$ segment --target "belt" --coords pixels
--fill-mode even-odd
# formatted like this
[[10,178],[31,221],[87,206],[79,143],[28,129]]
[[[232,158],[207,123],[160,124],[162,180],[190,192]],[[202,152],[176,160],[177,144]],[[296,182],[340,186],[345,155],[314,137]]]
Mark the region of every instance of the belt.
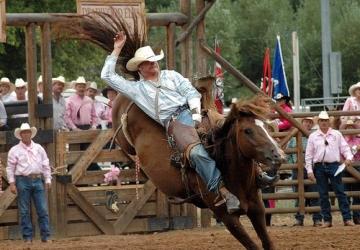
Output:
[[188,104],[184,104],[184,105],[178,107],[177,110],[173,112],[174,113],[169,116],[169,117],[164,120],[164,124],[166,128],[166,131],[169,124],[169,122],[173,119],[177,119],[177,118],[184,110],[189,109],[189,108]]
[[24,175],[16,175],[19,176],[24,177],[32,179],[36,179],[41,178],[44,176],[41,174],[30,174],[26,176]]
[[76,127],[82,130],[89,130],[91,127],[91,125],[76,125]]
[[326,165],[339,164],[339,162],[318,162],[313,165],[315,166],[321,166]]

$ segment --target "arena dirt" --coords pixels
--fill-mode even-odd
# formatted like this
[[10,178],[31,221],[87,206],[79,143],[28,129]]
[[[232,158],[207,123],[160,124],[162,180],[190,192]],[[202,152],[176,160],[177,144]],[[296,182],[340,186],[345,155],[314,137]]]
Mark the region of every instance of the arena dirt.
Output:
[[[144,249],[162,250],[169,249],[199,249],[197,250],[211,249],[215,250],[222,249],[230,250],[235,249],[244,249],[231,235],[223,226],[215,226],[210,228],[204,229],[183,230],[141,235],[101,236],[75,237],[55,240],[51,243],[47,244],[41,243],[38,240],[28,246],[21,241],[0,241],[0,249],[54,249],[71,250],[69,249],[90,250],[127,249],[131,250]],[[334,225],[332,228],[322,229],[312,227],[312,222],[309,215],[306,216],[305,227],[292,227],[294,220],[292,215],[274,215],[272,222],[273,226],[269,228],[270,233],[276,245],[277,249],[296,249],[300,250],[307,249],[315,250],[334,249],[346,250],[355,249],[360,249],[360,226],[350,227],[344,227],[338,213],[334,217]],[[248,220],[244,216],[241,220],[244,225],[252,237],[260,244]]]

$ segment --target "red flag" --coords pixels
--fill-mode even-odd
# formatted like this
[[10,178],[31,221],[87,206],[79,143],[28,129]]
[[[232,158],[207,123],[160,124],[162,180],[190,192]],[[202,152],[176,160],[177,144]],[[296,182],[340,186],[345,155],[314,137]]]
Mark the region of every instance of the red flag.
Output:
[[[221,114],[223,113],[224,101],[224,96],[223,91],[224,85],[223,81],[224,79],[222,70],[221,65],[216,62],[215,63],[214,70],[216,81],[215,79],[214,93],[214,97],[215,105],[217,109],[217,111]],[[221,54],[221,50],[220,48],[217,40],[215,40],[215,52],[219,55]]]
[[270,55],[270,49],[268,48],[266,48],[264,57],[263,66],[263,76],[261,82],[261,90],[269,96],[272,97],[273,88],[271,74]]

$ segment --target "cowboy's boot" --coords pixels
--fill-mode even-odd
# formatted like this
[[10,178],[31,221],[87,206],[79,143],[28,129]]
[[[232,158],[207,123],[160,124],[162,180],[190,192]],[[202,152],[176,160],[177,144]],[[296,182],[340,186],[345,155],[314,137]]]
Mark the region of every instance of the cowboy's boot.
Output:
[[240,210],[240,203],[239,199],[228,190],[223,183],[224,182],[220,182],[219,187],[219,193],[222,198],[226,204],[227,210],[228,213],[231,214]]

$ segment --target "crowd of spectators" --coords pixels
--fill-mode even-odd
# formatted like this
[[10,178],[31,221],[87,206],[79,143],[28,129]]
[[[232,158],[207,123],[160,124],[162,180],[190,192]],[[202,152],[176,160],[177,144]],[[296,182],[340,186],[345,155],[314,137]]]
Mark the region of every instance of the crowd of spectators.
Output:
[[[67,82],[62,75],[52,79],[53,109],[54,118],[53,122],[55,130],[63,130],[67,131],[72,130],[84,130],[102,128],[102,129],[111,128],[112,124],[111,110],[113,101],[117,95],[116,91],[108,87],[104,89],[99,89],[97,83],[86,81],[84,77],[80,76],[75,81]],[[5,110],[7,106],[17,102],[26,102],[28,99],[27,86],[29,84],[20,78],[16,79],[14,84],[8,77],[2,77],[0,81],[0,131],[11,130],[16,129],[8,126],[8,116]],[[41,75],[37,81],[38,100],[41,104],[43,97],[43,81]],[[9,118],[27,117],[29,114],[14,114]],[[64,91],[71,94],[66,96],[62,95]]]

